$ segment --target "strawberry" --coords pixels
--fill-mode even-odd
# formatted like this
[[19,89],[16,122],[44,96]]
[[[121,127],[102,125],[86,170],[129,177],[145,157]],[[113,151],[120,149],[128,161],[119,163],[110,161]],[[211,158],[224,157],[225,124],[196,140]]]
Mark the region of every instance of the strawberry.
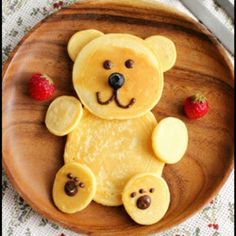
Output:
[[202,117],[208,113],[209,108],[207,100],[204,96],[200,94],[196,94],[196,95],[188,97],[185,101],[184,104],[184,108],[185,114],[186,114],[188,118],[193,119],[197,119]]
[[42,101],[47,99],[52,96],[52,95],[55,90],[55,86],[53,82],[47,75],[42,75],[44,74],[36,73],[38,74],[33,74],[29,82],[29,88],[28,86],[30,96],[33,98],[33,99]]

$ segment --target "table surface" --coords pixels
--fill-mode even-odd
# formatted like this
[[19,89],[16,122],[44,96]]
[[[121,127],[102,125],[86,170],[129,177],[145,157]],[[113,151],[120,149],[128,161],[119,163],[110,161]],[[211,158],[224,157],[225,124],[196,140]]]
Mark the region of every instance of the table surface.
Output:
[[[207,205],[195,215],[176,227],[164,232],[154,235],[157,236],[234,236],[234,170],[218,195]],[[3,224],[2,235],[7,236],[72,236],[79,235],[56,224],[44,218],[40,215],[32,210],[16,192],[8,180],[3,169],[2,174],[2,220]],[[21,39],[34,25],[47,16],[58,10],[62,7],[65,7],[77,1],[75,0],[66,0],[62,1],[54,0],[2,0],[3,11],[2,20],[3,23],[2,28],[3,32],[2,36],[3,42],[2,47],[3,63],[10,53]],[[232,21],[219,6],[216,5],[213,0],[201,0],[233,33],[234,26]],[[175,7],[196,19],[178,0],[161,0],[159,1]],[[233,58],[229,56],[232,62]]]

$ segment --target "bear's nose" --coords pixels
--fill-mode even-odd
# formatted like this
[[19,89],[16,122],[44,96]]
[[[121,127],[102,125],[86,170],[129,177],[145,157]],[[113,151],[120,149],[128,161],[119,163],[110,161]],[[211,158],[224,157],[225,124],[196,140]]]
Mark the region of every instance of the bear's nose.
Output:
[[124,76],[120,73],[114,72],[116,73],[112,73],[108,78],[108,82],[111,87],[115,90],[117,90],[123,86],[125,81]]

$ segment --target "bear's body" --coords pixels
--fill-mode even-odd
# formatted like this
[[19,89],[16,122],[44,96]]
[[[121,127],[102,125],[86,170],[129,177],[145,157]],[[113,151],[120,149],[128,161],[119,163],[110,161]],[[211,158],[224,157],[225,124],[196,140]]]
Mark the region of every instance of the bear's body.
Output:
[[152,149],[151,140],[152,133],[157,124],[156,120],[153,114],[149,112],[145,115],[139,118],[126,120],[105,120],[97,117],[85,110],[83,116],[78,126],[68,135],[65,149],[64,158],[65,163],[77,162],[82,164],[86,164],[93,172],[95,174],[97,185],[97,190],[94,199],[97,202],[109,206],[116,206],[122,204],[121,194],[125,185],[131,177],[139,173],[151,172],[155,173],[159,176],[161,176],[164,165],[165,164],[157,159]]

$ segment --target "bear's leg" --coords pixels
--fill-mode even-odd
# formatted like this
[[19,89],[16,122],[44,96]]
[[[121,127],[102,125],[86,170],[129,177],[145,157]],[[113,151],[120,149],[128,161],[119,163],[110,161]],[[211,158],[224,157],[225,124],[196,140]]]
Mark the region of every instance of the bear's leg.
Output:
[[89,167],[85,165],[73,162],[64,165],[57,173],[54,181],[53,190],[53,199],[55,204],[60,211],[67,213],[74,213],[82,210],[89,205],[93,198],[96,192],[96,180],[95,176]]
[[168,209],[170,201],[170,195],[168,186],[166,182],[163,178],[158,176],[154,173],[143,173],[134,176],[129,180],[124,189],[122,195],[122,201],[126,211],[129,215],[136,223],[144,225],[149,225],[153,224],[157,222],[164,216]]

